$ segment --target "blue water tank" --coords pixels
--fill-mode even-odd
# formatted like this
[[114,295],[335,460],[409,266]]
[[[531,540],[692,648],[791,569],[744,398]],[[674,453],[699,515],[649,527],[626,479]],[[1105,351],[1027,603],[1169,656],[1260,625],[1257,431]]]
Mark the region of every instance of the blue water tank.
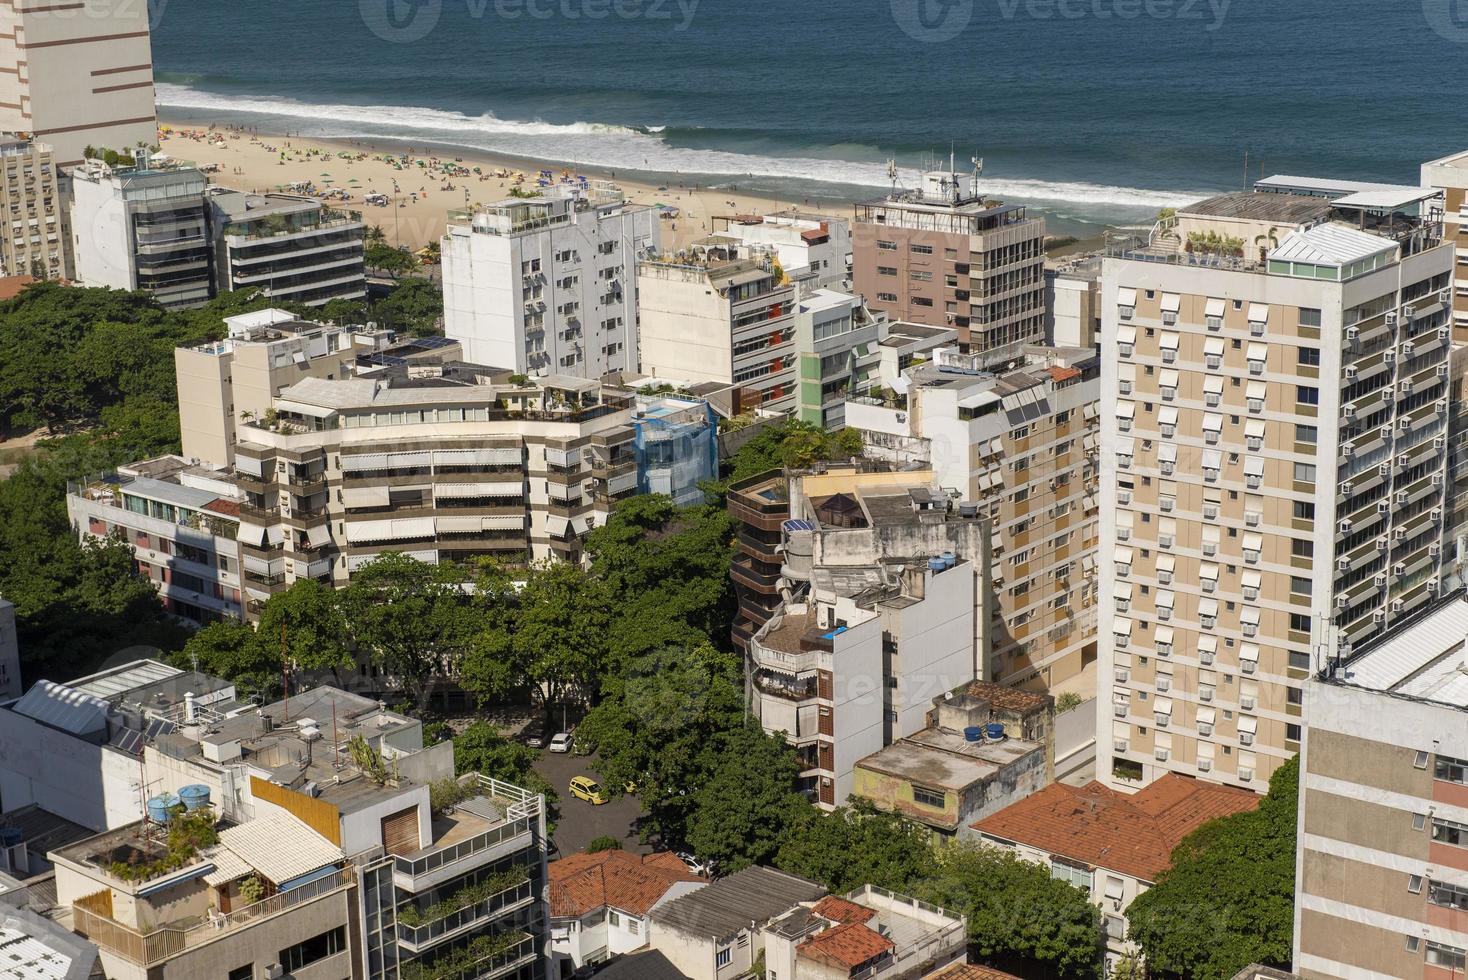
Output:
[[146,807],[149,820],[157,824],[166,825],[171,817],[171,811],[180,805],[180,800],[177,795],[169,793],[153,797],[147,800]]
[[969,726],[964,729],[964,736],[967,742],[978,742],[982,741],[982,726]]
[[1005,738],[1005,732],[1003,724],[999,723],[990,723],[985,726],[987,737],[992,740],[999,740]]
[[928,566],[931,572],[940,572],[944,570],[948,567],[944,559],[940,557],[933,557],[928,560]]
[[957,561],[956,554],[951,551],[944,551],[941,556],[947,569],[955,566]]
[[208,786],[201,784],[193,784],[182,787],[179,791],[178,796],[187,811],[193,811],[207,807],[210,802],[210,790]]

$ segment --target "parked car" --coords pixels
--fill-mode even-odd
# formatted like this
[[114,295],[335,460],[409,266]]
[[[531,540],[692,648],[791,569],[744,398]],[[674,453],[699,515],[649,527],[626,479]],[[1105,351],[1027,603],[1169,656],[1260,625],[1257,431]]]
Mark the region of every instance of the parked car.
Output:
[[551,740],[548,748],[550,752],[561,754],[569,753],[573,746],[573,735],[570,733],[562,732],[555,735]]
[[605,792],[596,781],[586,776],[576,776],[569,781],[569,792],[572,797],[596,805],[606,804],[609,799]]
[[531,722],[522,732],[522,737],[528,747],[537,749],[544,748],[546,743],[545,729],[541,722]]
[[713,877],[715,865],[712,860],[699,859],[691,851],[676,851],[675,856],[681,860],[692,874],[703,876]]

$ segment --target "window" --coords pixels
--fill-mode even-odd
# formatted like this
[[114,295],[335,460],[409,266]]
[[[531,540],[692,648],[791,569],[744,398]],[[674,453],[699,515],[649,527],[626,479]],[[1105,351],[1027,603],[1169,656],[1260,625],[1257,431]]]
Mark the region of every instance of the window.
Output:
[[1299,325],[1309,327],[1321,327],[1321,309],[1299,308]]
[[910,244],[909,248],[911,253],[918,254],[933,254],[933,246],[921,244]]
[[877,243],[877,248],[880,250],[896,251],[897,245],[894,241],[878,240]]
[[1465,969],[1465,950],[1428,940],[1426,944],[1426,962],[1431,965],[1444,967],[1450,970],[1461,971]]
[[1298,743],[1301,739],[1301,728],[1300,724],[1286,723],[1286,741]]
[[1420,950],[1420,938],[1416,936],[1406,936],[1405,947],[1406,951],[1416,954]]
[[1313,521],[1315,518],[1315,506],[1313,502],[1308,502],[1296,501],[1293,505],[1293,515],[1295,519]]
[[[1291,553],[1292,557],[1303,558],[1313,558],[1313,541],[1302,539],[1292,539]],[[1309,594],[1308,590],[1298,590],[1298,594]]]
[[946,794],[942,791],[914,785],[913,790],[913,799],[916,804],[930,807],[941,808],[946,805]]
[[1291,631],[1298,632],[1309,633],[1311,629],[1311,623],[1309,614],[1291,613],[1289,627]]
[[1086,892],[1089,897],[1092,887],[1092,872],[1087,869],[1055,861],[1051,862],[1051,874],[1052,878],[1066,882]]
[[[1468,781],[1465,777],[1468,773],[1468,762],[1450,757],[1439,755],[1435,761],[1434,775],[1436,779],[1463,784]],[[1419,752],[1418,757],[1423,756],[1427,753]],[[1425,768],[1425,763],[1417,768]]]
[[254,976],[254,969],[253,962],[236,968],[229,973],[227,980],[253,980]]
[[[1429,882],[1428,891],[1428,897],[1431,904],[1460,910],[1468,910],[1468,888],[1458,885],[1433,880]],[[1416,876],[1411,876],[1417,879],[1419,889],[1421,879]]]
[[1414,831],[1420,831],[1424,829],[1426,824],[1426,815],[1421,813],[1414,813],[1412,817],[1412,826]]
[[1297,482],[1310,483],[1314,483],[1316,479],[1316,469],[1315,465],[1296,462],[1294,465],[1294,480]]
[[731,961],[732,955],[732,948],[727,947],[717,951],[716,956],[716,968],[722,969],[724,967],[728,966]]
[[621,926],[621,916],[616,910],[608,910],[608,921],[611,926],[616,927]]
[[1314,444],[1318,444],[1318,427],[1311,425],[1301,425],[1297,424],[1295,427],[1295,440],[1297,443]]
[[911,300],[913,305],[919,307],[933,307],[933,301],[931,298],[914,296]]
[[1422,891],[1423,878],[1419,875],[1409,875],[1407,888],[1410,893],[1414,894],[1418,894]]
[[1432,828],[1431,832],[1432,840],[1461,847],[1468,847],[1468,826],[1440,818],[1434,817],[1432,821]]
[[1296,404],[1303,405],[1315,406],[1319,404],[1319,389],[1311,386],[1296,386]]
[[897,298],[896,294],[885,292],[877,292],[877,298],[879,302],[896,302]]
[[310,964],[347,949],[345,926],[341,926],[279,951],[279,962],[287,973],[296,971]]
[[912,269],[910,272],[910,279],[917,281],[932,281],[933,275],[931,271]]
[[1320,350],[1315,348],[1301,347],[1297,349],[1297,362],[1300,366],[1317,367],[1320,365]]
[[878,274],[884,276],[897,276],[897,271],[896,267],[884,266],[878,266],[877,269]]

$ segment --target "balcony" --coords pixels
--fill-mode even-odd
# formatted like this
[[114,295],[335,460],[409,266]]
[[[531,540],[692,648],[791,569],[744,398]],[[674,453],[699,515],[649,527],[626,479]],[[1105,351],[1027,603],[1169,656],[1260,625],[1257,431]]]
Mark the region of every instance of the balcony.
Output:
[[420,953],[438,944],[468,933],[480,930],[483,925],[501,916],[529,906],[535,899],[534,883],[526,880],[476,903],[466,906],[435,920],[418,925],[409,925],[400,920],[397,926],[397,935],[400,945],[414,953]]
[[730,575],[734,582],[761,592],[772,593],[777,590],[780,578],[779,565],[767,565],[747,555],[737,554],[731,564]]
[[[508,975],[524,966],[535,962],[539,954],[533,937],[523,932],[508,937],[508,946],[476,958],[473,944],[434,958],[432,963],[426,966],[417,961],[404,963],[399,970],[400,980],[489,980]],[[496,936],[489,941],[498,941],[502,937]]]
[[[535,835],[540,829],[540,798],[508,783],[472,774],[460,780],[476,779],[481,789],[481,796],[458,806],[453,814],[434,823],[435,843],[411,854],[394,856],[394,881],[397,886],[412,893],[423,892],[465,873],[531,846]],[[474,807],[475,800],[482,800],[485,805]],[[494,820],[485,813],[497,814]]]

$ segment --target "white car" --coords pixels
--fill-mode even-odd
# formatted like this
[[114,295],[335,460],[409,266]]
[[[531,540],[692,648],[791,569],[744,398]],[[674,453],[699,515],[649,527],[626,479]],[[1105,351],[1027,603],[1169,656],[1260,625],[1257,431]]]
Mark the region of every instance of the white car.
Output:
[[551,739],[548,750],[553,753],[565,754],[571,751],[573,743],[573,736],[569,733],[562,732],[557,734]]

